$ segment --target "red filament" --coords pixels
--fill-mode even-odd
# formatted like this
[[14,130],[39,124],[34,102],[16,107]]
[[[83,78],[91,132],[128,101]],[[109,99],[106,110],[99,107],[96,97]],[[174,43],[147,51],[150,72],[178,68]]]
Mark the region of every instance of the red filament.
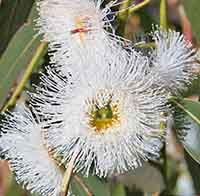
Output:
[[71,34],[81,33],[85,33],[91,31],[89,29],[83,28],[78,28],[71,30]]

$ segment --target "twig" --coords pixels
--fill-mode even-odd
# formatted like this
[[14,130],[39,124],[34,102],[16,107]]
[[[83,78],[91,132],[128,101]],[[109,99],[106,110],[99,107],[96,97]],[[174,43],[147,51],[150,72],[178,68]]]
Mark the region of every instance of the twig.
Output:
[[[164,178],[166,185],[166,189],[165,191],[167,195],[169,190],[168,175],[168,165],[167,148],[167,143],[165,143],[163,149],[162,153],[163,155],[163,172]],[[166,0],[160,0],[160,27],[165,30],[167,30],[167,15],[166,4]],[[163,124],[164,126],[160,128],[166,128],[165,123]]]
[[75,181],[76,180],[77,183],[82,187],[85,192],[87,196],[95,196],[93,194],[89,188],[78,175],[75,174],[73,177]]
[[44,43],[41,43],[37,49],[37,50],[34,56],[31,61],[27,67],[27,69],[26,69],[24,74],[20,82],[16,88],[14,92],[11,97],[7,103],[3,108],[2,111],[4,111],[10,106],[14,105],[18,97],[21,93],[33,70],[33,69],[37,63],[38,61],[38,60],[47,48],[47,43],[43,42]]
[[167,24],[167,11],[166,4],[166,0],[161,0],[160,5],[160,27],[166,30],[168,25]]
[[119,9],[121,11],[118,14],[118,18],[117,16],[119,25],[118,27],[119,35],[124,36],[125,32],[125,28],[127,23],[128,15],[129,17],[129,12],[128,8],[131,2],[131,0],[127,0],[129,1],[124,1],[122,5],[121,5]]
[[151,0],[144,0],[143,2],[136,5],[130,8],[129,7],[131,3],[131,0],[127,0],[129,1],[124,1],[124,3],[122,5],[120,9],[120,12],[118,14],[119,28],[118,26],[119,32],[119,34],[123,36],[125,33],[125,29],[127,18],[130,16],[128,15],[134,14],[132,13],[142,8],[148,4]]
[[60,196],[67,196],[69,188],[70,180],[73,172],[74,164],[75,161],[77,157],[77,153],[75,152],[72,157],[64,174],[61,186],[61,189]]
[[151,0],[145,0],[141,3],[140,3],[129,9],[129,14],[131,14],[136,11],[142,8],[148,4],[149,4]]
[[151,42],[147,43],[138,43],[134,45],[134,47],[141,48],[155,48],[156,46],[154,42]]

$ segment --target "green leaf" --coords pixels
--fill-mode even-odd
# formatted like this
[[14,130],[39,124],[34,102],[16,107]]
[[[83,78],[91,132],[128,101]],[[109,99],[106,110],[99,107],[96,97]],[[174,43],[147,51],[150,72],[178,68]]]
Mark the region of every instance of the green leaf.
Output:
[[200,175],[199,171],[200,169],[200,126],[194,122],[191,122],[190,129],[187,134],[183,143],[183,145],[185,149],[185,156],[190,173],[192,177],[194,186],[197,194],[198,193],[200,192],[200,185],[199,183],[200,179]]
[[199,172],[198,172],[200,168],[200,123],[199,125],[200,117],[200,102],[190,101],[192,100],[183,99],[185,100],[176,101],[178,100],[173,101],[185,114],[187,117],[187,123],[185,131],[185,135],[183,141],[182,141],[184,149],[185,149],[185,156],[188,167],[193,180],[193,182],[196,192],[199,193],[200,191],[200,187],[199,183],[200,177]]
[[[83,177],[79,175],[79,176],[93,194],[95,196],[111,196],[110,187],[109,188],[109,183],[107,183],[103,180],[102,180],[95,176],[89,176],[88,178],[84,177]],[[72,178],[72,191],[74,195],[83,196],[87,196],[87,195],[81,186],[77,182],[77,181]]]
[[17,30],[22,26],[27,19],[28,15],[33,4],[34,0],[9,0],[2,0],[2,2],[0,4],[0,30],[1,28],[0,35],[0,56],[7,46],[8,43]]
[[187,145],[184,145],[184,147],[187,152],[196,162],[200,164],[200,150],[198,151],[194,149],[189,145],[185,144]]
[[190,124],[186,126],[188,130],[187,129],[186,135],[184,138],[183,145],[186,151],[196,162],[200,164],[200,102],[184,99],[179,101],[174,99],[173,101],[188,117],[189,121],[188,121]]
[[184,5],[185,9],[186,9],[186,13],[190,20],[190,22],[192,25],[193,32],[195,36],[199,41],[200,39],[200,31],[199,18],[200,8],[199,4],[199,0],[185,0],[183,1]]
[[184,138],[183,145],[188,154],[198,163],[200,164],[200,125],[199,125],[190,118],[189,119],[190,124],[186,127],[190,128],[188,129],[185,137]]
[[179,100],[175,99],[171,99],[171,101],[181,109],[189,116],[198,124],[200,125],[200,102],[190,100],[186,99]]
[[199,173],[200,169],[200,165],[193,159],[192,160],[191,153],[188,153],[188,151],[185,151],[185,157],[189,171],[192,178],[194,187],[197,195],[198,194],[200,193],[200,171]]
[[[10,92],[10,89],[17,83],[17,79],[19,79],[19,75],[23,70],[27,68],[28,65],[31,61],[41,44],[40,39],[41,41],[41,36],[36,36],[36,33],[34,29],[33,18],[34,20],[35,15],[31,15],[31,18],[29,18],[29,22],[25,24],[20,28],[12,39],[7,48],[3,54],[0,60],[0,66],[1,70],[0,75],[0,108],[3,105]],[[35,7],[33,7],[34,11]]]

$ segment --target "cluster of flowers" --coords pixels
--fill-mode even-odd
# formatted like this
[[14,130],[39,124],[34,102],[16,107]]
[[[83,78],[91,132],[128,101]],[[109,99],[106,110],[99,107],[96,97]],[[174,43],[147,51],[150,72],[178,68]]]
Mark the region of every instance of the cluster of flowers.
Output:
[[116,36],[111,24],[113,13],[111,8],[119,4],[116,0],[101,9],[103,0],[40,0],[38,4],[39,18],[37,22],[39,33],[44,34],[44,40],[48,42],[52,66],[47,69],[47,73],[41,77],[41,84],[36,88],[36,92],[31,94],[31,103],[28,108],[24,106],[16,112],[5,114],[6,119],[3,125],[0,140],[1,152],[9,162],[11,168],[15,173],[17,181],[21,183],[28,189],[41,195],[58,196],[63,174],[63,166],[67,167],[70,160],[75,156],[74,167],[74,172],[83,172],[86,176],[90,173],[103,177],[119,174],[138,167],[145,161],[159,157],[159,153],[166,132],[159,127],[163,119],[162,112],[168,111],[167,98],[169,93],[176,94],[186,86],[190,81],[198,64],[196,62],[197,55],[191,44],[184,40],[183,34],[172,31],[165,31],[157,29],[152,33],[152,37],[155,42],[155,48],[146,56],[136,50],[122,38]]

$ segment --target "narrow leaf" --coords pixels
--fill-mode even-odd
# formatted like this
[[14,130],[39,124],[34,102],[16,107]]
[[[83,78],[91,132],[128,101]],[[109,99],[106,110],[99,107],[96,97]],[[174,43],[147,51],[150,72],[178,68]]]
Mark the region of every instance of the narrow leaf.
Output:
[[180,100],[175,99],[171,99],[171,101],[181,109],[188,115],[198,124],[200,125],[200,102],[190,100],[186,99]]
[[[23,25],[18,31],[12,39],[7,48],[3,54],[0,60],[0,66],[1,70],[0,75],[0,107],[2,107],[6,100],[7,99],[9,98],[9,94],[12,94],[11,89],[15,89],[17,85],[20,78],[19,75],[20,74],[30,65],[41,43],[41,41],[40,43],[41,37],[36,35],[34,28],[33,20],[34,16],[32,14],[32,18],[29,18],[29,22]],[[40,55],[38,55],[39,59]],[[36,60],[33,61],[37,62]]]
[[24,23],[27,19],[29,13],[32,7],[34,0],[9,0],[2,0],[2,3],[0,0],[0,30],[1,28],[0,35],[0,56],[7,46],[10,40],[15,33]]

